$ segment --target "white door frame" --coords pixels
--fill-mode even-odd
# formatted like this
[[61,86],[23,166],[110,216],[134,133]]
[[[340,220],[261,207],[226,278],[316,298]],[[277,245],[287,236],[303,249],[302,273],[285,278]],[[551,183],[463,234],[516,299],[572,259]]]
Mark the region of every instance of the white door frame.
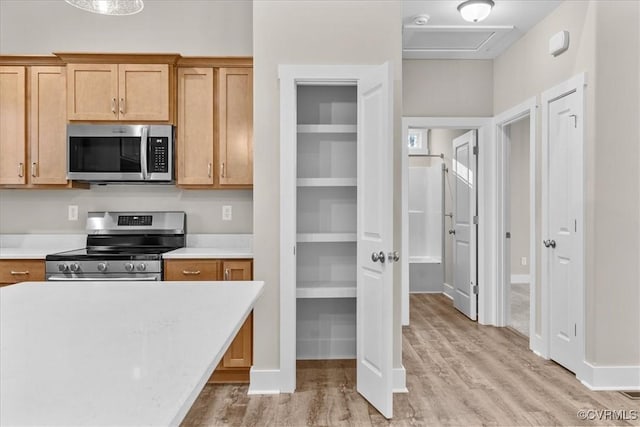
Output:
[[478,261],[477,265],[479,290],[478,299],[478,323],[483,324],[495,324],[496,313],[495,292],[496,270],[495,266],[496,252],[495,230],[497,222],[495,195],[495,147],[493,143],[492,126],[493,119],[489,117],[402,117],[402,123],[403,141],[402,146],[401,176],[402,186],[401,200],[402,208],[401,235],[402,239],[401,276],[402,309],[401,316],[403,325],[409,325],[409,269],[408,254],[409,250],[408,203],[408,159],[407,132],[410,127],[425,128],[456,129],[478,129],[477,145],[479,150],[477,178],[478,190],[478,213],[479,217],[478,234]]
[[497,256],[497,311],[496,326],[507,326],[509,306],[508,295],[508,288],[510,281],[508,263],[510,262],[506,239],[508,216],[509,196],[507,192],[508,179],[507,174],[509,140],[505,132],[507,127],[511,124],[526,117],[530,119],[529,146],[529,187],[530,213],[529,246],[530,306],[529,335],[530,349],[538,353],[543,346],[541,333],[535,329],[536,321],[536,249],[536,144],[537,110],[536,97],[532,97],[496,116],[494,120],[494,125],[497,160],[497,197],[498,209]]
[[[547,179],[549,156],[549,106],[551,102],[572,93],[577,93],[580,108],[577,124],[578,137],[581,142],[574,154],[577,161],[578,169],[582,171],[581,187],[577,192],[577,221],[575,242],[577,247],[577,255],[576,259],[578,275],[576,279],[581,285],[577,287],[576,303],[577,331],[576,337],[578,352],[576,364],[578,368],[575,373],[578,378],[584,378],[590,370],[585,361],[585,328],[586,324],[585,315],[585,256],[584,237],[585,225],[584,221],[585,199],[585,187],[584,183],[585,171],[585,115],[586,111],[585,102],[586,73],[581,73],[543,92],[541,97],[542,117],[542,195],[541,210],[542,222],[541,231],[543,240],[549,233],[549,210],[547,204],[549,189],[549,184]],[[550,270],[549,257],[541,256],[541,296],[540,301],[542,345],[538,353],[548,359],[551,337],[550,326],[550,311],[551,295],[548,279]]]

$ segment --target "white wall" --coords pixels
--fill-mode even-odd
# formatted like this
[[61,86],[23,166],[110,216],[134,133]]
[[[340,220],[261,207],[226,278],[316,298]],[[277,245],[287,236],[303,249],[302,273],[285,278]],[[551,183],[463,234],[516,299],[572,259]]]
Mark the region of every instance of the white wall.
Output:
[[[586,254],[586,357],[589,362],[599,365],[640,365],[640,290],[638,286],[640,241],[639,237],[640,199],[637,189],[640,178],[638,164],[640,131],[638,127],[640,72],[639,58],[640,52],[640,1],[566,1],[494,61],[494,111],[499,113],[581,72],[587,71],[585,168],[586,180],[585,242]],[[547,54],[548,38],[562,29],[569,31],[571,42],[568,51],[555,58]],[[540,189],[540,170],[537,170],[537,188]],[[540,140],[537,140],[537,158],[540,158]],[[540,231],[540,215],[535,220]],[[540,203],[540,193],[535,196]],[[535,240],[541,241],[540,233]]]
[[100,15],[86,12],[66,4],[64,0],[0,0],[0,52],[4,54],[48,54],[54,52],[173,52],[185,55],[248,56],[252,55],[252,2],[248,0],[145,0],[143,11],[135,15],[118,17]]
[[[250,56],[252,52],[252,2],[241,0],[196,1],[192,0],[146,0],[143,12],[129,17],[115,17],[92,14],[67,5],[63,0],[0,0],[0,53],[5,54],[48,54],[67,51],[100,52],[175,52],[187,56]],[[81,190],[36,191],[32,190],[0,190],[0,233],[78,233],[84,229],[83,215],[89,210],[112,209],[166,209],[183,210],[187,212],[189,231],[202,233],[251,232],[253,215],[252,191],[248,190],[229,191],[225,190],[179,190],[173,187],[128,186],[110,186]],[[78,204],[81,216],[78,222],[67,222],[66,217],[67,204]],[[221,221],[220,209],[224,203],[233,206],[233,221]]]
[[[279,143],[279,91],[277,69],[279,64],[378,64],[391,61],[395,79],[396,141],[400,141],[401,74],[401,3],[396,1],[277,1],[261,0],[253,2],[254,40],[255,98],[254,104],[255,134],[254,202],[255,206],[254,228],[255,278],[265,281],[265,290],[254,312],[255,348],[254,368],[259,369],[279,369],[279,362]],[[396,322],[394,347],[397,367],[401,347],[400,306],[400,280],[395,280]],[[395,216],[400,217],[400,181],[399,177],[400,145],[396,145],[396,185]],[[395,236],[400,236],[399,221],[396,222]],[[399,238],[395,241],[399,248]]]
[[403,60],[403,116],[423,117],[490,117],[493,113],[493,61],[489,60]]

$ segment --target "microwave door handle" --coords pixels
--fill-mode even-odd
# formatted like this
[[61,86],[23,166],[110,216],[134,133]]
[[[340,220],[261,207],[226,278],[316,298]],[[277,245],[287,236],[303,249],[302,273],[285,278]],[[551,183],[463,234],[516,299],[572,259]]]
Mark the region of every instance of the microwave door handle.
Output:
[[140,148],[141,156],[141,169],[143,181],[148,179],[148,138],[149,126],[143,126],[141,130],[141,144]]

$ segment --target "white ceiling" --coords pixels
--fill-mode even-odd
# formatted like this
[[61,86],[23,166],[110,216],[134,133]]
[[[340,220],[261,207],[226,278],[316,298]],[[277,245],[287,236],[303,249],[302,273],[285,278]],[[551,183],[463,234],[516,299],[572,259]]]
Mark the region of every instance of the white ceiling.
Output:
[[[557,7],[563,1],[559,0],[494,0],[495,4],[488,18],[480,23],[470,23],[462,19],[456,7],[464,0],[403,0],[403,58],[408,59],[491,59],[496,57]],[[420,26],[413,23],[414,16],[427,14],[430,18],[427,24]]]

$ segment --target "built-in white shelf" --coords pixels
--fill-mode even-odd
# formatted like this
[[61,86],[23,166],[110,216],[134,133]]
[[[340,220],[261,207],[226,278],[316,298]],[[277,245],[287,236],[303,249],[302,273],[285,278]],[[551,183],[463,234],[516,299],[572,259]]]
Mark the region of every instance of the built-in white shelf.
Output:
[[343,124],[298,124],[297,127],[297,132],[301,133],[357,133],[357,125]]
[[338,282],[298,282],[296,290],[297,298],[356,298],[356,281],[340,281]]
[[297,233],[297,242],[356,242],[357,238],[356,233]]
[[409,214],[424,214],[424,210],[409,210]]
[[297,186],[300,187],[353,187],[357,186],[357,178],[297,178]]

